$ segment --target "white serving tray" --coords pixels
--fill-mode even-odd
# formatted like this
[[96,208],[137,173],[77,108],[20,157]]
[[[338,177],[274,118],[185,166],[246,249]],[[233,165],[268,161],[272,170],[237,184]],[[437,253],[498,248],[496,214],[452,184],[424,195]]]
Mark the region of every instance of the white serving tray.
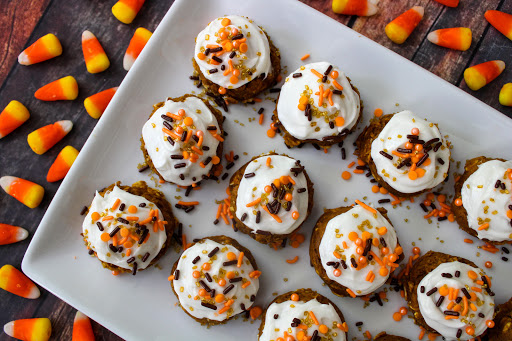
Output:
[[[195,35],[213,19],[226,14],[247,15],[265,29],[281,52],[283,68],[289,73],[301,65],[300,57],[307,53],[312,55],[306,62],[329,61],[344,69],[361,92],[365,107],[364,119],[360,128],[367,123],[376,107],[383,108],[385,113],[409,109],[439,124],[442,131],[454,145],[452,159],[463,162],[460,169],[452,162],[452,171],[462,172],[464,159],[482,155],[512,159],[512,150],[505,147],[512,131],[512,120],[457,88],[405,59],[298,1],[290,0],[176,0],[117,92],[54,198],[30,244],[22,264],[23,271],[41,286],[127,340],[256,340],[259,321],[251,323],[239,318],[224,325],[206,329],[187,316],[180,308],[167,280],[178,254],[171,250],[159,263],[160,267],[139,273],[136,277],[125,275],[115,277],[102,268],[98,260],[89,256],[80,236],[83,217],[79,213],[84,205],[89,205],[95,191],[120,180],[126,185],[142,179],[154,186],[147,173],[137,173],[137,165],[143,161],[139,139],[142,127],[152,109],[152,105],[170,96],[175,97],[197,90],[188,78],[191,74]],[[225,150],[233,150],[241,157],[230,174],[253,156],[271,150],[288,154],[302,161],[315,185],[315,208],[303,228],[308,240],[299,248],[274,251],[244,235],[235,233],[222,223],[216,226],[212,224],[217,207],[214,200],[224,198],[227,182],[204,182],[200,191],[194,191],[189,199],[201,201],[198,208],[190,214],[175,210],[189,240],[210,235],[224,234],[235,238],[252,251],[262,271],[261,287],[256,303],[264,307],[274,298],[272,294],[309,286],[331,299],[344,313],[350,329],[349,338],[363,339],[362,331],[368,330],[374,335],[384,329],[416,340],[419,330],[407,317],[397,324],[391,315],[406,303],[394,292],[383,308],[374,303],[365,310],[361,299],[338,298],[331,294],[309,265],[308,246],[310,232],[323,209],[346,205],[364,197],[367,203],[375,203],[384,196],[371,193],[371,185],[365,176],[353,176],[350,181],[341,180],[341,172],[354,160],[352,143],[357,133],[345,142],[348,158],[342,162],[338,147],[325,154],[310,147],[288,150],[279,136],[273,139],[265,137],[274,103],[268,100],[254,106],[230,105],[225,127],[229,135],[226,139]],[[468,236],[451,223],[428,224],[417,204],[406,203],[396,209],[385,206],[408,256],[413,242],[425,252],[432,249],[468,258],[482,267],[485,260],[492,260],[495,266],[487,272],[493,279],[497,302],[501,303],[512,296],[510,265],[499,260],[501,256],[484,253],[478,258],[476,245],[462,243]],[[165,184],[160,187],[173,205],[184,191],[178,193],[174,185]],[[265,125],[258,125],[256,110],[263,106],[265,110]],[[284,261],[297,255],[300,260],[291,266]],[[452,193],[452,181],[445,185],[445,193]],[[364,321],[361,331],[354,324],[358,321]]]

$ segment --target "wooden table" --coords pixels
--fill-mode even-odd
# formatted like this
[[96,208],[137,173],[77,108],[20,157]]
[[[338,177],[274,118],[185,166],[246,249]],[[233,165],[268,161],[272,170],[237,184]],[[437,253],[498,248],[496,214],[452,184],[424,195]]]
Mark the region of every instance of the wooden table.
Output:
[[[94,93],[119,84],[126,73],[122,67],[122,57],[135,28],[144,26],[153,32],[173,1],[147,1],[132,25],[121,24],[111,13],[111,7],[115,1],[95,0],[0,0],[0,25],[2,34],[0,40],[0,108],[4,108],[10,100],[15,99],[25,104],[31,113],[31,118],[21,127],[0,141],[0,175],[14,175],[40,183],[45,187],[46,193],[42,203],[37,209],[30,209],[1,192],[0,197],[0,222],[25,227],[32,236],[60,183],[48,184],[45,179],[47,170],[61,149],[68,144],[80,149],[97,122],[86,113],[82,103],[84,99]],[[334,14],[331,10],[331,0],[301,0],[307,4],[379,43],[441,77],[512,118],[512,108],[501,106],[498,101],[498,95],[502,85],[512,81],[512,68],[508,67],[494,82],[477,92],[470,91],[463,81],[463,71],[469,66],[493,59],[503,60],[509,66],[512,62],[512,42],[488,24],[483,17],[486,10],[496,9],[512,14],[512,0],[462,0],[458,8],[447,8],[432,0],[381,0],[379,5],[381,12],[370,18],[359,18]],[[53,326],[52,340],[70,340],[75,309],[44,290],[38,300],[24,299],[1,290],[0,295],[0,325],[15,319],[35,317],[49,317]],[[30,150],[26,142],[26,135],[37,128],[62,119],[72,120],[75,126],[69,135],[54,148],[40,157]],[[57,34],[61,41],[64,49],[63,55],[51,61],[27,67],[20,65],[15,61],[20,51],[40,37],[50,32]],[[425,6],[425,17],[410,38],[402,45],[395,45],[384,35],[384,25],[413,5]],[[81,34],[86,28],[90,30],[100,39],[111,61],[111,67],[103,73],[92,75],[85,71],[80,41]],[[42,85],[66,75],[73,75],[79,83],[80,93],[77,100],[69,102],[43,102],[35,99],[32,94]],[[434,29],[461,26],[472,28],[473,42],[470,49],[464,52],[454,51],[436,46],[426,40],[427,33]],[[31,238],[20,243],[0,247],[0,265],[9,264],[19,268],[25,251]],[[120,340],[117,336],[97,324],[92,323],[97,340]],[[2,333],[0,340],[12,340]]]

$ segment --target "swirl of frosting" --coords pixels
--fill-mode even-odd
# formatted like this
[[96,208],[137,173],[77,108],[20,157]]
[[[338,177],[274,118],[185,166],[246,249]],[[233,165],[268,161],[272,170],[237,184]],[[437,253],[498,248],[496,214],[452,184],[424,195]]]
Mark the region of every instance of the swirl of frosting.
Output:
[[487,328],[487,322],[493,319],[494,311],[494,298],[489,294],[490,290],[489,285],[490,281],[482,270],[460,262],[456,261],[440,264],[437,268],[430,272],[420,281],[417,291],[419,309],[426,323],[438,332],[447,340],[469,340],[481,335]]
[[467,212],[467,219],[469,227],[473,229],[477,232],[478,238],[496,241],[512,240],[512,233],[511,229],[512,217],[512,182],[509,177],[512,169],[512,161],[491,160],[479,165],[478,169],[472,174],[468,178],[464,183],[461,190],[461,195],[462,203]]
[[[259,276],[261,272],[254,270],[253,266],[247,257],[234,246],[221,244],[209,239],[204,239],[184,251],[180,257],[172,282],[173,287],[183,308],[191,315],[198,319],[205,318],[217,321],[222,321],[249,309],[252,305],[259,288]],[[241,256],[242,262],[238,261]]]
[[[145,269],[159,253],[167,238],[162,213],[155,204],[142,197],[127,192],[116,186],[110,191],[101,196],[97,191],[90,208],[83,222],[83,234],[89,248],[95,251],[97,256],[102,261],[126,269],[133,269],[134,265],[138,269]],[[140,225],[148,225],[142,229],[135,226],[136,222]],[[155,223],[157,227],[155,232],[153,227]],[[153,223],[153,217],[158,219]],[[146,241],[140,243],[141,239]]]
[[226,89],[235,89],[241,87],[260,75],[268,76],[272,69],[269,44],[266,34],[250,20],[240,16],[231,15],[215,19],[202,31],[197,35],[194,58],[204,76],[212,82]]
[[371,145],[371,156],[376,167],[378,173],[386,183],[396,190],[403,193],[413,193],[432,188],[441,183],[448,175],[450,152],[437,126],[417,116],[410,111],[395,113]]
[[218,133],[220,129],[216,118],[202,100],[196,97],[187,97],[184,102],[175,102],[171,100],[167,100],[162,107],[158,108],[142,128],[142,136],[146,149],[156,170],[165,180],[183,186],[189,186],[202,180],[204,176],[208,175],[213,165],[220,161],[216,155],[218,144],[224,140]]
[[308,187],[307,179],[299,162],[292,158],[280,155],[267,155],[252,160],[247,166],[237,192],[236,205],[236,217],[255,232],[260,231],[265,231],[275,234],[286,234],[290,233],[302,224],[306,217],[309,202]]
[[392,270],[397,266],[396,262],[403,250],[398,245],[396,233],[392,225],[376,210],[368,206],[355,205],[352,209],[333,218],[327,224],[319,248],[320,259],[329,279],[333,280],[349,289],[354,297],[371,293],[383,285],[387,280]]
[[278,118],[288,132],[297,139],[306,139],[327,140],[340,134],[347,132],[353,128],[357,122],[360,114],[360,99],[358,93],[354,90],[345,74],[337,67],[327,62],[318,62],[302,66],[287,77],[281,90],[277,106]]
[[[323,304],[314,299],[312,299],[306,302],[289,300],[281,303],[272,303],[268,308],[265,317],[265,325],[259,340],[262,341],[269,341],[282,339],[286,340],[285,333],[292,335],[297,335],[301,331],[307,336],[311,336],[316,332],[322,339],[336,341],[346,341],[346,333],[337,327],[342,323],[339,316],[331,304]],[[294,326],[294,319],[299,319],[301,323]],[[301,328],[297,328],[300,324]]]

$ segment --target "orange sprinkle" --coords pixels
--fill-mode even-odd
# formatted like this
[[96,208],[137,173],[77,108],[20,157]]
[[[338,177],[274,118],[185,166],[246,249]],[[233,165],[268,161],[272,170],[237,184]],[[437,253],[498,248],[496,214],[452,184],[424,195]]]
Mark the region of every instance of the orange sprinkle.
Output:
[[182,201],[178,201],[178,204],[184,206],[194,206],[199,204],[199,202],[197,201],[186,202]]
[[346,291],[351,297],[355,298],[356,296],[355,294],[351,289],[347,288]]
[[249,273],[249,277],[255,279],[259,278],[262,272],[258,270],[254,270],[256,271],[251,271],[253,272]]
[[93,212],[91,215],[91,219],[94,221],[96,221],[100,219],[100,214],[97,212]]
[[401,321],[401,320],[403,316],[403,315],[399,313],[401,312],[394,312],[392,316],[394,320],[398,322]]
[[246,207],[251,207],[256,205],[260,203],[261,201],[261,197],[258,198],[251,202],[247,204],[246,203]]
[[238,257],[237,266],[239,269],[242,265],[244,254],[244,252],[240,252],[239,256]]
[[375,108],[374,115],[377,117],[381,117],[383,113],[383,110],[381,108],[377,108],[376,110]]
[[186,250],[187,248],[187,241],[186,236],[183,232],[182,237],[182,246],[183,250]]
[[250,316],[252,320],[254,320],[258,318],[262,313],[263,312],[261,307],[255,306],[250,309]]
[[291,298],[291,300],[296,302],[299,301],[299,297],[298,294],[294,293],[293,293],[290,298]]
[[421,327],[420,333],[418,337],[419,340],[422,340],[425,334],[425,330],[422,328]]
[[320,78],[323,78],[323,75],[314,69],[311,69],[311,72],[315,75]]
[[108,221],[113,219],[115,217],[111,216],[106,216],[102,218],[102,221]]
[[306,54],[304,55],[299,59],[302,61],[303,61],[310,57],[310,54]]
[[488,229],[487,228],[489,227],[489,223],[484,223],[483,225],[479,226],[478,230]]
[[333,80],[332,83],[337,89],[342,90],[343,90],[343,86],[342,86],[335,80]]
[[244,289],[248,287],[251,283],[252,282],[248,281],[241,286],[243,289]]
[[355,165],[355,161],[353,161],[346,167],[351,168]]
[[358,174],[363,174],[364,172],[364,170],[360,169],[356,169],[352,172]]
[[262,206],[262,208],[274,218],[278,223],[282,223],[282,221],[277,215],[270,213],[270,212],[266,206]]
[[351,177],[352,176],[350,172],[346,171],[343,171],[341,175],[342,179],[347,180],[349,180]]
[[101,240],[105,242],[108,242],[110,239],[110,237],[108,233],[105,232],[101,234]]
[[355,202],[356,203],[365,209],[369,211],[374,214],[378,213],[377,212],[375,209],[360,201],[356,199]]
[[116,210],[119,206],[121,202],[121,201],[119,198],[117,199],[116,200],[111,208],[112,211]]
[[309,311],[309,315],[313,321],[315,325],[319,325],[319,323],[314,313],[312,312],[314,311]]
[[297,262],[299,258],[300,257],[296,256],[292,259],[288,259],[285,261],[289,264],[293,264]]

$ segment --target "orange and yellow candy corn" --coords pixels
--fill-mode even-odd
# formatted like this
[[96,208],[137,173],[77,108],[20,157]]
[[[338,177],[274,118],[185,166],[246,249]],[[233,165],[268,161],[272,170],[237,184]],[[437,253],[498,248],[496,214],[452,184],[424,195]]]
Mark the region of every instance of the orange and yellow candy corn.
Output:
[[135,18],[145,1],[146,0],[119,0],[112,8],[112,12],[115,17],[120,21],[126,24],[130,24]]
[[512,14],[508,14],[500,11],[494,10],[488,10],[485,14],[486,19],[491,25],[508,38],[512,41]]
[[440,29],[432,32],[428,34],[427,39],[432,43],[440,46],[462,51],[466,51],[470,47],[472,39],[472,33],[469,28],[461,27],[453,28]]
[[117,90],[117,86],[100,92],[89,97],[84,100],[84,105],[86,110],[91,117],[96,119],[100,118],[103,113]]
[[44,195],[44,188],[37,184],[27,180],[21,178],[10,176],[4,176],[0,178],[0,187],[2,187],[5,192],[13,197],[30,208],[34,208],[39,205]]
[[39,89],[35,93],[35,98],[45,101],[70,100],[76,99],[78,95],[78,85],[74,77],[71,76],[67,76],[62,78],[45,85]]
[[385,30],[386,34],[390,40],[397,44],[402,44],[410,35],[422,19],[424,14],[424,8],[420,6],[414,6],[414,7],[403,13],[388,24],[386,25]]
[[0,139],[4,137],[20,126],[29,119],[30,115],[26,107],[21,103],[13,99],[5,108],[0,114]]
[[495,60],[480,64],[467,68],[464,72],[464,78],[467,85],[470,89],[476,91],[483,87],[489,83],[501,74],[505,68],[505,63],[499,60]]
[[439,3],[449,7],[457,7],[459,3],[459,0],[434,0],[437,1]]
[[40,128],[34,131],[28,135],[27,140],[29,145],[34,152],[40,155],[47,151],[57,143],[64,137],[69,133],[73,126],[72,122],[68,120],[62,120],[54,123]]
[[0,288],[19,296],[30,299],[35,299],[40,296],[40,292],[37,286],[27,277],[23,273],[12,266],[13,265],[5,264],[0,270]]
[[86,66],[88,72],[93,74],[101,72],[105,70],[110,66],[110,62],[103,48],[98,40],[94,34],[87,30],[82,33],[82,49]]
[[49,340],[52,331],[50,319],[46,318],[34,318],[32,319],[23,319],[12,321],[8,323],[4,327],[4,332],[8,335],[14,338],[25,341],[45,341]]
[[135,32],[131,40],[124,56],[123,62],[123,66],[126,71],[129,71],[135,61],[148,41],[152,35],[152,32],[140,26]]
[[79,311],[78,310],[75,316],[73,327],[72,341],[94,341],[95,339],[90,321],[88,317]]
[[335,13],[347,15],[368,16],[372,16],[378,12],[378,7],[372,2],[368,0],[333,0],[332,5],[332,9]]
[[512,106],[512,83],[506,83],[502,88],[499,95],[499,103],[505,106]]
[[60,180],[64,178],[68,172],[75,160],[78,155],[79,151],[71,146],[65,146],[61,151],[54,162],[51,166],[48,172],[47,177],[47,182],[55,182]]
[[23,240],[28,237],[28,231],[20,227],[11,225],[5,224],[0,223],[0,245],[5,245],[15,243]]
[[18,57],[18,62],[23,65],[30,65],[51,59],[58,56],[62,54],[62,47],[58,38],[53,34],[47,34],[39,39],[23,51]]

